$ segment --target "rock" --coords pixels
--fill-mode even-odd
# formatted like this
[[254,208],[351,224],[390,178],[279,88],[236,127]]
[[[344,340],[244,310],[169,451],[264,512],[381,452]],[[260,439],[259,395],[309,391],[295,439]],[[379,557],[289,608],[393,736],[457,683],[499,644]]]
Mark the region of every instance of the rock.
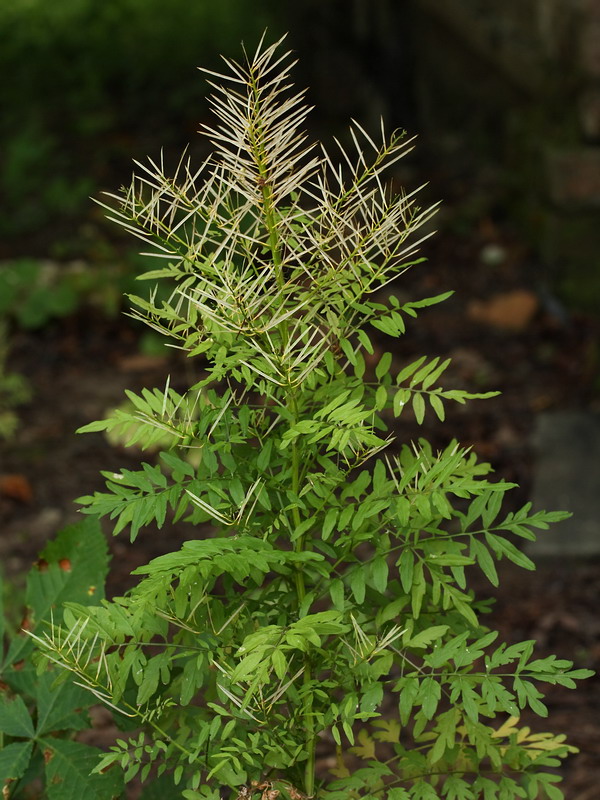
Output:
[[600,417],[590,412],[576,411],[550,411],[539,414],[534,433],[534,444],[536,452],[536,462],[534,472],[533,501],[534,509],[565,510],[572,512],[572,517],[551,527],[550,531],[538,531],[538,541],[527,545],[528,552],[534,556],[562,556],[587,557],[600,555]]

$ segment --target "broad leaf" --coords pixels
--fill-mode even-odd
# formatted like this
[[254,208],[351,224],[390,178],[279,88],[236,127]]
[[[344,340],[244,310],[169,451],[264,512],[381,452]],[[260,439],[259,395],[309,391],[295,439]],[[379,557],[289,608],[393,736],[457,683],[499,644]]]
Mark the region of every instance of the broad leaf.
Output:
[[[0,750],[0,785],[4,785],[6,782],[19,779],[24,773],[29,763],[33,747],[33,743],[29,741],[23,742],[15,742],[8,745]],[[7,798],[11,795],[7,793]]]
[[[28,608],[28,630],[37,633],[43,624],[52,620],[58,624],[62,616],[61,605],[67,601],[87,605],[99,603],[104,596],[104,585],[108,567],[108,554],[107,545],[97,520],[87,519],[65,529],[45,548],[35,566],[30,572],[27,580],[26,601]],[[27,636],[19,636],[13,640],[6,658],[5,667],[20,662],[32,648],[32,642]]]
[[90,775],[101,754],[97,749],[78,742],[52,738],[40,741],[44,750],[46,781],[46,792],[48,800],[113,800],[121,796],[123,785],[123,772],[117,767],[112,767],[102,774]]
[[69,679],[55,686],[56,672],[46,672],[38,678],[37,699],[37,735],[43,735],[54,731],[71,730],[80,730],[88,727],[88,722],[81,710],[87,708],[94,700],[93,696],[83,688],[75,685]]
[[34,734],[33,724],[31,718],[24,701],[21,696],[17,696],[11,700],[4,698],[0,704],[0,731],[11,736],[32,738]]

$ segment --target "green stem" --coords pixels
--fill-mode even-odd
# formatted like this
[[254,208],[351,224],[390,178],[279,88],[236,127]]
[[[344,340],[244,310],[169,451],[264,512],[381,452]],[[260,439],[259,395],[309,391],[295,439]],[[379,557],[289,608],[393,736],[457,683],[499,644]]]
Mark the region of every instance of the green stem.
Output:
[[272,261],[275,271],[278,288],[282,290],[284,282],[281,255],[275,217],[275,208],[273,204],[273,188],[271,184],[265,157],[265,151],[260,109],[261,103],[259,87],[252,75],[251,84],[256,111],[254,121],[249,134],[258,170],[261,187],[266,227],[268,232]]
[[[269,246],[275,271],[277,283],[279,290],[283,289],[284,279],[282,267],[282,261],[276,226],[275,211],[273,204],[273,191],[271,185],[266,183],[262,187],[262,194],[265,212],[265,219],[266,225],[269,235]],[[263,174],[264,169],[261,164],[261,176],[263,180],[267,180],[266,174]]]
[[[264,221],[269,239],[269,247],[277,285],[281,295],[281,304],[285,302],[283,291],[285,282],[277,222],[277,213],[273,201],[273,190],[265,161],[261,126],[251,134],[260,179],[264,213]],[[307,691],[304,696],[302,714],[304,725],[305,745],[308,752],[308,756],[305,767],[305,792],[309,798],[314,794],[315,778],[316,739],[314,727],[311,692]],[[301,455],[297,440],[294,440],[291,449],[292,470],[291,485],[292,491],[297,496],[300,486],[301,464]],[[302,564],[298,564],[294,578],[298,609],[306,596],[305,578]],[[292,426],[298,420],[299,412],[295,390],[289,386],[287,400],[292,419]],[[303,685],[307,688],[312,680],[312,669],[308,653],[304,662]],[[281,338],[284,349],[289,341],[288,323],[286,319],[281,325]],[[305,536],[301,536],[294,543],[294,550],[301,553],[306,545]],[[294,529],[300,525],[301,519],[299,508],[295,507],[292,511]],[[252,86],[256,105],[260,107],[260,97],[258,88],[254,82]]]
[[[312,693],[309,689],[304,695],[302,713],[304,726],[305,744],[308,753],[308,757],[305,765],[305,793],[309,798],[314,794],[315,776],[316,742],[312,707],[313,703]],[[292,458],[292,490],[295,496],[299,493],[301,467],[300,450],[297,440],[293,441],[291,454]],[[296,567],[295,582],[298,608],[301,605],[306,595],[306,588],[303,567],[301,563]],[[308,687],[312,680],[312,667],[308,653],[304,661],[303,686]],[[294,421],[298,416],[298,407],[294,392],[289,394],[289,405]],[[294,541],[294,552],[303,552],[306,545],[304,534]],[[292,516],[295,528],[300,525],[301,519],[298,507],[293,507]]]

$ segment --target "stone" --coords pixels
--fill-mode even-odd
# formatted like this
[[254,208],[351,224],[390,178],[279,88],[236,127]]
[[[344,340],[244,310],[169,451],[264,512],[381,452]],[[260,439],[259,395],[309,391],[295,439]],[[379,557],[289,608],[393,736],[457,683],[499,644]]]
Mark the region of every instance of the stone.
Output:
[[534,471],[533,504],[534,510],[564,510],[572,512],[572,517],[554,525],[547,531],[538,531],[537,542],[527,543],[527,551],[534,559],[538,556],[571,557],[592,557],[600,554],[600,416],[590,412],[574,410],[546,411],[537,416],[534,434],[534,445],[536,454]]

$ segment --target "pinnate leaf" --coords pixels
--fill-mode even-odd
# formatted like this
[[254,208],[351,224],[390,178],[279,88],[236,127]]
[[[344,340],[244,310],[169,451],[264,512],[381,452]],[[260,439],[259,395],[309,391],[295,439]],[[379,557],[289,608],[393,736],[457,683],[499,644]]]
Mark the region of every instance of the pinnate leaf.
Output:
[[430,626],[409,639],[411,640],[406,643],[408,647],[417,648],[423,648],[440,638],[449,630],[447,625]]
[[413,394],[412,403],[413,409],[417,423],[422,424],[425,414],[425,402],[423,398],[423,394],[418,393]]
[[378,363],[375,371],[377,379],[380,380],[389,372],[391,366],[392,360],[392,354],[389,352],[385,352],[382,356]]
[[353,570],[350,576],[349,585],[355,600],[358,605],[363,603],[365,596],[365,577],[363,568],[359,568]]

